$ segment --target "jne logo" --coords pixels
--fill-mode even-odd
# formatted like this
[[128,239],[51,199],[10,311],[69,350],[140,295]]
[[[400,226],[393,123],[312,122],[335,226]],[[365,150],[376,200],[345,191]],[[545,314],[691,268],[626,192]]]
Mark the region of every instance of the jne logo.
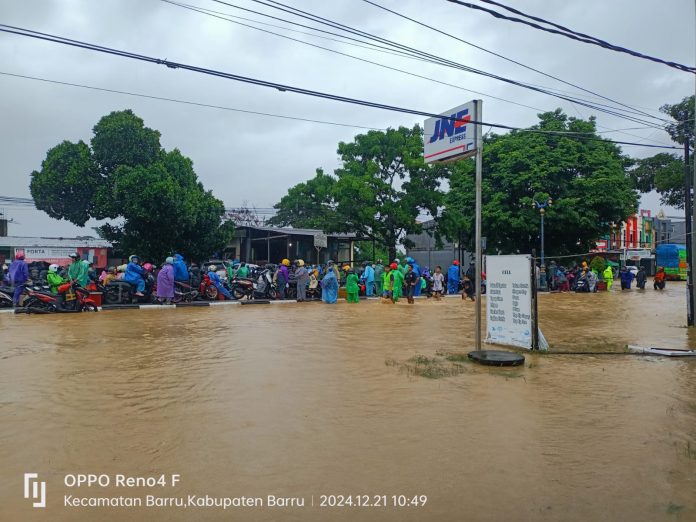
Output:
[[446,137],[452,136],[464,133],[466,132],[466,124],[471,121],[471,117],[467,108],[456,113],[450,115],[449,118],[440,118],[436,123],[433,135],[429,138],[429,143],[433,143]]

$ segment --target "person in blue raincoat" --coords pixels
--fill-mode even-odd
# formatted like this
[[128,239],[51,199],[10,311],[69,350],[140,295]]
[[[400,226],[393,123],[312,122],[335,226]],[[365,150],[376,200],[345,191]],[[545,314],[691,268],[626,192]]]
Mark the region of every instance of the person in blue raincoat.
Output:
[[373,296],[374,292],[375,282],[375,270],[369,262],[365,262],[364,267],[363,278],[365,279],[366,291],[366,296],[369,297]]
[[215,286],[221,294],[225,296],[226,299],[233,299],[231,295],[227,289],[223,286],[220,277],[217,273],[217,269],[216,265],[210,265],[208,268],[208,276],[210,280]]
[[184,282],[188,284],[190,279],[189,273],[186,264],[182,255],[177,253],[173,256],[174,260],[173,266],[174,270],[174,281]]
[[145,287],[144,274],[144,270],[139,263],[139,259],[137,255],[131,255],[129,258],[129,262],[126,268],[123,279],[131,284],[136,286],[136,296],[142,297]]
[[422,275],[420,267],[416,261],[411,257],[407,257],[406,260],[407,264],[413,266],[413,272],[416,276],[416,282],[413,295],[416,296],[420,296],[422,288],[421,285],[421,275]]
[[322,288],[322,300],[328,304],[334,304],[337,300],[339,284],[336,275],[335,270],[333,270],[333,261],[329,260],[327,264],[327,270],[321,282]]
[[457,294],[459,290],[460,269],[458,260],[454,260],[448,270],[447,279],[447,294]]

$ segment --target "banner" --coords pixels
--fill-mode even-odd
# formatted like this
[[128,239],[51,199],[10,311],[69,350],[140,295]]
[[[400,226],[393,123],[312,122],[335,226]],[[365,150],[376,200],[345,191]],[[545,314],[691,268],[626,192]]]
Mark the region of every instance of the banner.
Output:
[[532,303],[531,257],[526,255],[500,255],[498,256],[486,256],[486,274],[487,278],[486,299],[487,325],[487,342],[511,345],[523,348],[532,349],[533,318]]

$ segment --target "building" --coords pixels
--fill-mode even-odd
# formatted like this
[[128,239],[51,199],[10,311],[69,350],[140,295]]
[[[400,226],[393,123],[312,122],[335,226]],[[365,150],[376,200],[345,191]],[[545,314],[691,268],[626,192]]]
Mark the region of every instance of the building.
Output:
[[6,236],[0,236],[0,261],[5,262],[13,259],[17,253],[23,253],[28,263],[38,261],[66,265],[70,263],[69,254],[77,252],[84,259],[94,263],[96,267],[107,267],[108,252],[111,247],[110,243],[102,239],[87,237],[66,238]]
[[309,229],[281,228],[258,226],[240,226],[235,228],[234,239],[225,250],[226,257],[237,259],[244,262],[257,264],[278,263],[284,258],[291,259],[302,259],[309,263],[326,263],[329,259],[339,262],[352,264],[354,260],[354,244],[358,237],[354,234],[339,233],[325,234],[321,230]]
[[434,234],[434,229],[436,225],[435,220],[430,220],[422,223],[423,232],[419,234],[410,234],[406,236],[407,242],[410,242],[413,246],[406,249],[407,255],[411,257],[422,267],[426,266],[432,269],[436,266],[440,265],[445,272],[454,259],[459,260],[461,266],[466,267],[473,258],[472,254],[461,247],[461,243],[456,243],[444,240],[444,238],[441,246],[437,246]]

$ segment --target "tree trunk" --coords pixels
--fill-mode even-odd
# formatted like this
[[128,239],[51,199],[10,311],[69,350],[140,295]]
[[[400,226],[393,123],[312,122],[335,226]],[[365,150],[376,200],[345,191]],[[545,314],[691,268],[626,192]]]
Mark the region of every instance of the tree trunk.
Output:
[[390,264],[396,257],[396,245],[391,243],[388,247],[389,260],[388,258],[387,263]]

